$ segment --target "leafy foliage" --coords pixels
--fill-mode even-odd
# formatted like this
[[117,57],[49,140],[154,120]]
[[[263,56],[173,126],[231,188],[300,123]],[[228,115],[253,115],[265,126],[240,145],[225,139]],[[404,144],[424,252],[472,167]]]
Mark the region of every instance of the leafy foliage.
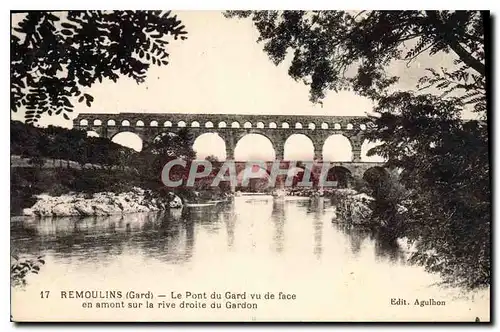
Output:
[[15,112],[22,107],[26,107],[26,119],[28,123],[37,121],[43,113],[61,115],[68,120],[75,102],[85,102],[89,108],[95,99],[89,94],[83,90],[104,79],[109,79],[115,82],[122,75],[132,78],[138,83],[144,82],[147,71],[151,65],[167,65],[169,53],[166,48],[169,43],[168,37],[185,39],[186,32],[181,22],[169,12],[155,11],[88,11],[48,12],[37,11],[20,14],[24,16],[17,25],[12,27],[11,44],[11,108]]
[[43,256],[39,256],[35,259],[23,259],[19,258],[16,254],[11,254],[11,269],[10,267],[11,275],[11,285],[15,287],[21,287],[27,285],[26,279],[27,275],[31,273],[36,274],[40,271],[40,267],[45,264],[45,259],[44,261]]
[[164,166],[169,161],[178,158],[190,161],[194,159],[196,154],[192,148],[193,139],[192,135],[187,128],[182,128],[176,133],[166,133],[159,136],[150,144],[147,146],[140,152],[134,155],[131,162],[133,166],[137,168],[140,174],[154,174],[155,178],[160,182],[160,176]]
[[[189,162],[193,160],[196,154],[192,148],[193,137],[187,128],[180,129],[176,134],[162,136],[139,153],[105,138],[97,137],[87,137],[86,131],[56,127],[40,128],[17,121],[11,121],[11,154],[29,159],[34,168],[11,168],[11,213],[16,214],[34,203],[34,195],[45,193],[56,196],[72,191],[90,193],[106,191],[121,192],[129,191],[133,187],[140,187],[153,190],[158,195],[167,195],[169,191],[161,181],[161,173],[164,166],[168,161],[177,158],[182,158]],[[179,175],[186,180],[188,174],[183,167]],[[191,194],[184,191],[184,196]]]
[[83,165],[89,163],[102,166],[123,166],[127,156],[134,153],[131,149],[124,147],[105,138],[87,137],[87,132],[75,129],[67,129],[59,127],[51,126],[47,128],[39,128],[16,121],[11,121],[11,155],[18,155],[26,158],[30,158],[35,165],[43,166],[44,160],[40,158],[65,160],[68,166],[70,161],[75,161]]
[[[400,180],[407,190],[393,186],[374,193],[380,206],[389,205],[382,210],[393,210],[401,200],[408,209],[404,214],[402,227],[397,227],[398,232],[416,242],[419,250],[412,258],[412,262],[423,264],[427,270],[440,273],[446,282],[472,288],[490,285],[490,244],[491,219],[488,129],[485,121],[463,121],[459,116],[465,107],[471,107],[481,118],[486,119],[485,27],[488,21],[488,13],[473,11],[374,11],[350,12],[316,11],[311,12],[291,11],[257,11],[253,12],[226,12],[227,17],[250,17],[259,31],[259,42],[264,42],[264,50],[275,64],[282,63],[289,51],[294,55],[288,72],[292,78],[304,81],[310,88],[310,99],[315,102],[320,101],[328,90],[349,89],[375,100],[378,116],[373,118],[374,125],[368,133],[370,139],[384,142],[367,153],[382,155],[388,160],[386,167],[402,169]],[[430,68],[419,78],[418,91],[393,91],[399,78],[389,75],[391,63],[401,59],[409,64],[423,53],[431,57],[439,53],[450,54],[450,65],[439,69]],[[406,196],[390,194],[404,192]]]
[[412,262],[424,264],[429,271],[441,273],[446,282],[472,288],[488,285],[490,281],[490,246],[491,212],[490,199],[491,195],[488,147],[488,133],[486,124],[481,121],[460,121],[459,116],[460,109],[455,102],[430,95],[416,96],[406,91],[380,99],[377,109],[382,116],[374,121],[379,130],[369,135],[384,140],[384,144],[369,151],[388,158],[388,166],[403,169],[400,180],[408,190],[408,196],[404,203],[409,209],[405,216],[405,235],[411,240],[416,241],[419,251],[411,258]]
[[455,68],[437,71],[430,69],[429,75],[421,78],[421,87],[436,86],[447,94],[453,91],[467,92],[468,97],[462,97],[463,102],[473,104],[478,112],[485,110],[485,86],[484,13],[472,11],[365,11],[359,12],[327,11],[227,11],[226,17],[251,17],[260,34],[258,41],[264,43],[264,50],[275,64],[282,63],[289,52],[294,55],[288,72],[290,76],[296,80],[301,80],[310,87],[310,100],[317,102],[324,98],[326,91],[352,89],[361,95],[376,99],[389,91],[389,87],[398,81],[398,77],[389,75],[388,68],[396,60],[403,60],[409,63],[422,54],[426,53],[432,56],[440,52],[454,52],[458,57],[454,62]]

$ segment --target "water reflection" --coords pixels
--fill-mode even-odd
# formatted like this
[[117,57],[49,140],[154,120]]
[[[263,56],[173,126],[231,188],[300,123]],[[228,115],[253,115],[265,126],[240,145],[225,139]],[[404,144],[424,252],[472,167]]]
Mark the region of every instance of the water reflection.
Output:
[[374,254],[377,260],[382,260],[386,259],[395,263],[404,264],[406,260],[405,254],[397,242],[393,237],[382,230],[375,231],[370,229],[354,225],[343,223],[333,223],[334,227],[341,232],[346,235],[348,240],[350,249],[353,255],[357,256],[361,254],[362,248],[365,243],[373,245]]
[[172,264],[181,264],[194,260],[195,254],[200,261],[208,251],[244,252],[247,250],[253,253],[260,250],[281,255],[288,253],[294,254],[305,248],[314,260],[323,260],[328,248],[327,260],[333,255],[339,255],[339,247],[344,242],[354,256],[363,255],[363,245],[368,245],[376,260],[387,260],[400,263],[404,262],[404,255],[394,240],[387,239],[383,233],[331,222],[333,214],[331,203],[323,198],[288,200],[269,197],[256,198],[240,197],[231,203],[208,207],[188,208],[166,212],[87,218],[47,218],[35,220],[13,221],[11,225],[11,237],[12,245],[21,254],[53,256],[54,260],[62,264],[73,264],[77,262],[105,265],[111,263],[120,255],[129,255],[157,260]]
[[83,261],[98,261],[102,263],[112,261],[114,256],[120,255],[126,252],[148,256],[167,261],[180,262],[187,260],[191,256],[194,245],[194,223],[176,211],[175,213],[136,214],[124,216],[97,217],[85,218],[46,218],[28,221],[21,223],[16,222],[11,225],[13,245],[20,254],[41,254],[48,250],[52,255],[69,263],[75,259]]
[[322,218],[323,210],[325,206],[325,201],[323,197],[319,198],[315,198],[310,200],[309,211],[312,212],[313,216],[314,241],[314,253],[317,259],[320,259],[323,251],[322,239],[323,237],[323,222]]
[[273,245],[274,249],[277,253],[281,253],[284,248],[284,241],[285,239],[284,226],[286,218],[285,209],[285,201],[282,199],[276,199],[273,203],[272,217],[272,221],[274,228],[273,240]]
[[[306,317],[312,320],[317,319],[318,311],[324,309],[330,314],[356,313],[368,319],[387,319],[388,298],[392,296],[445,299],[443,293],[428,286],[439,280],[418,267],[404,265],[405,255],[394,240],[383,233],[332,222],[335,216],[335,208],[330,201],[319,198],[312,200],[293,197],[281,200],[266,197],[238,197],[230,204],[175,210],[170,212],[87,218],[71,218],[19,219],[11,221],[11,246],[22,259],[43,255],[46,262],[37,274],[31,274],[24,289],[13,292],[22,298],[23,294],[36,294],[48,284],[63,288],[86,287],[97,289],[109,287],[137,288],[152,287],[158,291],[196,287],[221,290],[233,289],[280,290],[297,292],[302,301],[296,301],[297,308],[290,305],[289,317]],[[33,308],[45,308],[45,302],[33,302],[31,296],[25,303],[34,303]],[[365,312],[358,312],[358,303],[364,303]],[[157,319],[165,319],[164,313],[157,311],[161,316]],[[353,316],[341,316],[347,321]],[[465,309],[470,311],[470,301]]]

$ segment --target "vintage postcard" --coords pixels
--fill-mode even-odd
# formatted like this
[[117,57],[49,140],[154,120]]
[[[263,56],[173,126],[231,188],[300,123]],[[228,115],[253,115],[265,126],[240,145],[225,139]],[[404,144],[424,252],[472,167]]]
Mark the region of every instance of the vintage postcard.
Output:
[[10,201],[11,321],[22,322],[490,322],[491,244],[491,195],[487,92],[490,63],[490,12],[483,11],[129,11],[11,11],[11,120]]

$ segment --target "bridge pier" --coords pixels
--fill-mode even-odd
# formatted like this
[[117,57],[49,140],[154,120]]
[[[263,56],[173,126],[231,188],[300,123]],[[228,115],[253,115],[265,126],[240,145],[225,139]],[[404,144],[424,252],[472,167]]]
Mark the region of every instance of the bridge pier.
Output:
[[353,157],[352,161],[355,162],[361,162],[361,150],[353,150]]
[[226,144],[226,160],[234,160],[234,148],[230,147]]
[[[314,157],[313,157],[315,161],[320,160],[324,159],[323,158],[322,153],[322,149],[319,149],[315,147],[314,153]],[[313,144],[316,146],[316,143]]]
[[362,138],[358,137],[354,137],[354,139],[352,138],[350,139],[352,148],[352,154],[353,158],[352,161],[355,162],[361,162],[361,147],[363,142]]
[[234,155],[236,144],[235,138],[233,134],[230,132],[219,132],[218,135],[223,139],[225,144],[226,160],[233,160],[235,159]]
[[284,144],[279,142],[274,144],[275,154],[275,159],[278,160],[284,160]]
[[352,156],[351,162],[361,162],[361,148],[366,131],[370,126],[371,121],[368,117],[344,116],[275,115],[214,114],[190,114],[170,113],[166,114],[150,113],[119,113],[115,114],[81,113],[73,121],[73,127],[86,130],[94,130],[102,137],[111,139],[115,134],[125,131],[133,132],[143,139],[143,145],[146,146],[152,142],[155,136],[164,132],[176,132],[182,127],[186,127],[196,135],[211,132],[215,132],[225,141],[226,160],[234,160],[235,149],[238,139],[248,134],[258,134],[263,135],[269,139],[274,147],[276,160],[284,160],[284,145],[288,138],[294,134],[303,135],[309,138],[314,146],[313,160],[323,160],[322,149],[325,141],[332,135],[341,135],[348,139],[351,146]]

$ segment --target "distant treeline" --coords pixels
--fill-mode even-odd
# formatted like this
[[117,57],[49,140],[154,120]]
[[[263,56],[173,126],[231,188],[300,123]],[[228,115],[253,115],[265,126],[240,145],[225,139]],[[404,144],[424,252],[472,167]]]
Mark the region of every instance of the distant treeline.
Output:
[[[137,152],[133,150],[117,144],[106,138],[88,137],[86,131],[51,126],[44,128],[40,128],[17,121],[11,121],[11,155],[17,155],[28,159],[33,168],[11,168],[11,214],[20,214],[23,208],[29,207],[36,202],[35,195],[45,193],[55,196],[71,192],[93,193],[103,191],[122,192],[130,190],[133,186],[154,187],[156,183],[151,183],[136,176],[136,171],[126,168],[128,160]],[[90,163],[99,168],[115,169],[111,172],[101,170],[70,168],[75,162],[84,165]],[[65,160],[66,162],[55,164],[56,168],[42,168],[48,159],[59,160]]]
[[[35,195],[45,193],[55,196],[70,192],[78,192],[91,194],[104,191],[124,192],[136,187],[153,190],[158,196],[172,191],[182,197],[191,199],[214,198],[223,195],[223,191],[229,189],[223,184],[216,188],[208,186],[209,179],[196,183],[195,188],[167,188],[161,181],[161,172],[165,164],[171,159],[182,158],[188,161],[194,159],[196,155],[192,147],[192,136],[187,129],[182,129],[173,135],[164,135],[138,152],[113,142],[109,138],[87,137],[86,131],[51,126],[44,128],[39,128],[16,121],[11,121],[11,155],[17,155],[28,159],[32,167],[11,167],[11,214],[19,214],[23,208],[31,206],[36,200]],[[50,168],[42,168],[48,159],[65,160],[62,165],[57,162]],[[82,167],[78,169],[69,166],[79,163]],[[177,174],[182,178],[183,172]],[[200,192],[195,195],[195,190]]]
[[43,166],[44,159],[48,158],[53,159],[60,159],[68,161],[75,161],[82,165],[89,163],[99,165],[103,167],[116,166],[125,166],[130,157],[136,151],[113,142],[107,138],[95,137],[88,137],[85,131],[52,126],[45,128],[40,128],[17,121],[11,121],[11,155],[18,155],[26,158],[30,158],[31,162],[34,166]]

